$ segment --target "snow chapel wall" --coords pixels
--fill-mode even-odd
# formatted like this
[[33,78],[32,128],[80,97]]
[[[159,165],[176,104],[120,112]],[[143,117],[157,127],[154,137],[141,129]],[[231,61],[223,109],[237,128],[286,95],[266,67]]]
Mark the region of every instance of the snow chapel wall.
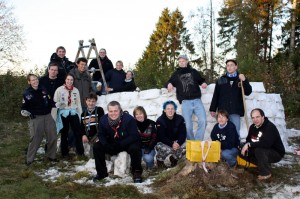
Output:
[[[177,100],[175,92],[170,93],[164,88],[160,89],[154,89],[146,90],[138,92],[130,92],[114,93],[106,95],[100,96],[98,99],[97,105],[103,107],[107,114],[107,109],[106,107],[109,102],[114,100],[120,102],[122,109],[127,111],[133,116],[133,109],[137,106],[143,106],[147,112],[148,118],[155,121],[162,113],[162,105],[165,101],[170,100],[175,101],[178,106],[177,113],[181,114],[181,106]],[[286,132],[286,125],[285,118],[284,109],[281,98],[279,94],[267,94],[265,90],[264,86],[262,82],[251,82],[252,89],[252,93],[250,96],[246,96],[246,102],[248,118],[249,125],[251,124],[251,120],[250,115],[251,110],[255,108],[260,108],[264,110],[266,116],[277,126],[286,149],[288,149],[287,145]],[[206,89],[202,89],[202,96],[201,98],[205,108],[206,112],[207,121],[207,125],[205,133],[205,139],[210,139],[210,133],[213,127],[216,122],[215,118],[211,117],[209,112],[209,108],[212,98],[214,90],[215,84],[210,84]],[[241,120],[241,138],[245,139],[247,135],[247,131],[244,116]],[[195,121],[196,119],[194,116],[194,130],[197,125]]]

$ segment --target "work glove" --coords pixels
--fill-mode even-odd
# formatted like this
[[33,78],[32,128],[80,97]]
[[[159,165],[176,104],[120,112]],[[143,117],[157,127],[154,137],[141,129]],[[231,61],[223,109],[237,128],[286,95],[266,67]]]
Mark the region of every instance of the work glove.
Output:
[[57,102],[55,105],[57,108],[62,109],[66,107],[66,104],[62,102]]
[[31,113],[29,111],[25,110],[21,110],[21,115],[25,117],[27,117],[31,115]]

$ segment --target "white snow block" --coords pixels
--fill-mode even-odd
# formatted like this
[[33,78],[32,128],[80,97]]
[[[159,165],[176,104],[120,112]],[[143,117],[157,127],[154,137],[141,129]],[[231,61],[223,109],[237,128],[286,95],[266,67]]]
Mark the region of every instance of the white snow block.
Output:
[[109,173],[113,171],[113,162],[111,161],[105,160],[107,169],[108,174]]
[[206,93],[214,94],[213,93],[215,88],[215,84],[209,84],[206,89]]
[[160,89],[149,89],[151,90],[146,90],[142,91],[139,93],[140,99],[141,99],[145,100],[158,98],[160,95]]
[[114,161],[114,175],[116,175],[122,177],[122,178],[128,176],[130,169],[130,157],[128,153],[126,152],[120,152],[117,156],[117,157]]
[[118,92],[119,93],[113,93],[105,95],[106,97],[106,102],[108,103],[112,101],[117,101],[121,103],[120,101],[120,97],[122,93]]
[[139,92],[122,92],[122,94],[120,96],[120,100],[122,101],[126,101],[130,102],[129,101],[138,99]]
[[265,88],[263,84],[263,82],[250,82],[250,84],[252,87],[252,92],[263,93],[267,92],[266,91]]
[[213,94],[206,94],[201,96],[201,100],[203,104],[208,104],[210,106],[212,100]]

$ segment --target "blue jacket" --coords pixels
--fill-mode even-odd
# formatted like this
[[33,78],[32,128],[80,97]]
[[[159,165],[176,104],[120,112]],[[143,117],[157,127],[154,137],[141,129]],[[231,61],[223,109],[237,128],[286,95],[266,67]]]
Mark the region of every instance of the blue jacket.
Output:
[[221,143],[221,148],[222,150],[227,149],[237,148],[238,147],[240,143],[239,138],[235,125],[230,121],[228,121],[226,126],[222,129],[219,128],[218,123],[216,124],[215,125],[211,133],[211,137],[212,141],[220,141]]
[[135,120],[132,116],[127,113],[123,113],[122,117],[121,118],[121,122],[118,128],[117,129],[117,135],[115,138],[115,132],[109,124],[108,119],[108,114],[105,114],[105,115],[101,117],[99,125],[99,131],[98,136],[101,143],[104,147],[107,144],[118,144],[122,147],[126,147],[131,144],[139,141],[140,143],[140,137],[138,131],[137,125]]
[[126,77],[126,74],[122,68],[122,70],[118,70],[114,68],[114,69],[108,71],[105,75],[106,81],[107,81],[110,88],[113,88],[113,91],[111,92],[115,92],[115,90],[120,89],[123,85],[123,83]]
[[163,113],[156,121],[157,128],[157,132],[158,142],[161,142],[171,147],[172,147],[174,141],[177,141],[178,144],[181,145],[185,142],[186,138],[186,127],[184,119],[181,115],[175,114],[172,120],[168,119],[164,112]]

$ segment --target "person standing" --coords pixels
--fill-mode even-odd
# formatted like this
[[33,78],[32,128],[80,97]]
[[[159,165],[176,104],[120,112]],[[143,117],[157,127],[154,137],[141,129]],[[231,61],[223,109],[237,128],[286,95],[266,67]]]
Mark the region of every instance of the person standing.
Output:
[[29,86],[23,93],[23,101],[21,109],[21,115],[26,117],[30,117],[30,137],[31,137],[26,156],[26,164],[29,165],[33,162],[37,151],[45,134],[47,140],[47,144],[48,148],[46,152],[46,157],[47,155],[49,161],[57,162],[56,156],[57,144],[57,138],[55,122],[51,115],[51,109],[53,105],[53,101],[49,96],[47,90],[40,85],[37,76],[33,74],[28,74],[27,79]]
[[253,123],[250,127],[246,141],[247,142],[242,148],[240,157],[248,161],[257,165],[259,170],[258,180],[265,180],[271,177],[271,163],[275,163],[280,161],[283,157],[285,153],[285,149],[278,130],[274,124],[266,117],[264,111],[258,108],[256,108],[251,111],[251,118]]
[[[178,60],[179,68],[173,73],[171,77],[167,83],[167,88],[170,93],[176,86],[176,93],[177,99],[182,106],[182,115],[185,121],[187,130],[187,140],[203,140],[206,127],[206,115],[204,107],[201,100],[201,92],[200,85],[204,90],[207,86],[206,82],[205,84],[205,79],[201,77],[200,73],[189,65],[187,55],[179,55]],[[197,118],[198,127],[194,136],[193,130],[193,126],[192,115],[195,114]]]
[[63,85],[65,80],[60,77],[58,77],[58,65],[55,63],[50,63],[48,67],[48,75],[46,75],[42,76],[39,80],[40,84],[44,86],[48,92],[52,100],[53,100],[54,94],[57,88]]
[[88,72],[87,71],[87,59],[83,57],[79,58],[78,58],[76,62],[77,67],[72,69],[70,72],[74,77],[74,86],[78,89],[80,94],[81,106],[83,110],[85,110],[87,106],[85,100],[86,98],[92,90],[92,85],[91,78]]
[[51,55],[50,59],[50,63],[54,63],[57,64],[58,68],[58,76],[63,79],[65,78],[65,77],[70,71],[72,69],[75,67],[75,64],[68,59],[65,55],[66,55],[66,50],[63,46],[59,46],[58,48],[57,46],[56,52]]
[[245,112],[243,104],[242,88],[240,87],[243,85],[245,95],[249,96],[252,92],[252,88],[249,82],[246,78],[244,74],[239,74],[237,71],[238,66],[236,61],[232,59],[226,60],[226,67],[227,71],[225,75],[221,76],[216,82],[215,88],[213,96],[209,110],[212,117],[215,117],[216,111],[221,110],[226,110],[229,114],[229,120],[234,123],[236,127],[239,137],[240,135],[240,117],[243,117]]
[[74,135],[76,146],[76,154],[82,156],[84,152],[82,141],[82,137],[80,131],[80,116],[82,112],[81,104],[80,99],[80,95],[78,89],[73,86],[74,78],[73,74],[68,74],[65,79],[65,84],[56,90],[54,96],[54,100],[55,104],[58,109],[57,120],[57,132],[61,132],[61,153],[63,157],[69,156],[69,150],[68,145],[69,141],[68,137],[69,127],[70,125]]
[[93,149],[97,174],[94,178],[94,182],[102,179],[108,176],[106,164],[105,159],[105,154],[115,155],[125,150],[130,156],[131,160],[131,170],[133,177],[134,183],[138,183],[142,182],[141,149],[141,144],[137,126],[135,119],[127,113],[123,112],[119,102],[115,101],[111,101],[107,106],[108,113],[101,117],[99,127],[99,141],[94,144]]

